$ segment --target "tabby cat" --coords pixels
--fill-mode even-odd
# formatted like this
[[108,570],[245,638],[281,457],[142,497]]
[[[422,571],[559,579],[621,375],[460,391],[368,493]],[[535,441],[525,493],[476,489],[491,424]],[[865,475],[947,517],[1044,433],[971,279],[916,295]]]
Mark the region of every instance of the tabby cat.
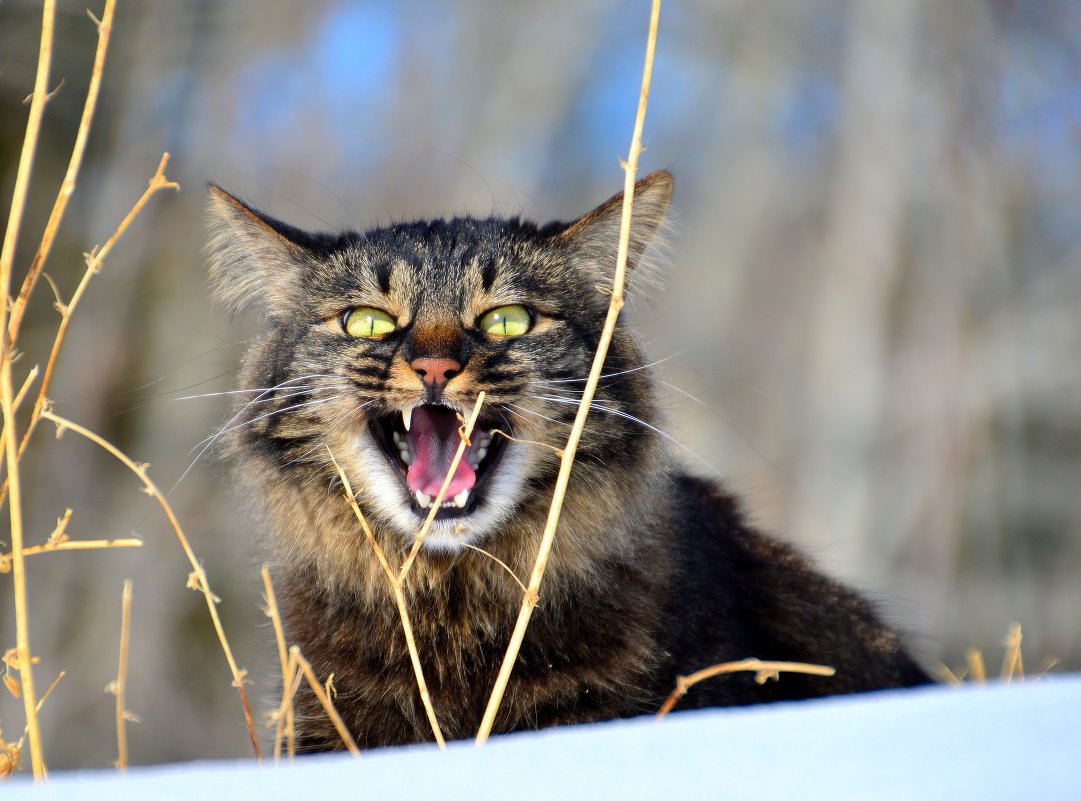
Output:
[[[573,222],[538,225],[519,219],[467,217],[396,224],[360,233],[308,233],[271,218],[211,185],[209,260],[217,297],[234,310],[256,305],[266,320],[242,367],[242,403],[225,429],[228,449],[268,522],[285,630],[323,678],[333,673],[337,708],[361,748],[431,740],[390,587],[345,498],[330,453],[341,463],[376,537],[395,567],[401,563],[446,474],[459,440],[459,415],[468,415],[481,389],[487,394],[476,428],[407,582],[406,595],[435,711],[448,739],[475,734],[523,596],[519,584],[491,555],[520,577],[528,577],[543,528],[563,445],[600,335],[616,252],[622,194]],[[821,663],[837,668],[830,678],[790,674],[760,685],[749,672],[714,679],[691,688],[680,708],[743,704],[916,685],[929,679],[864,599],[823,575],[790,546],[748,527],[734,498],[715,483],[684,472],[658,436],[657,390],[635,333],[619,325],[581,443],[540,599],[493,730],[504,732],[654,713],[681,674],[742,657]],[[636,183],[629,256],[631,290],[667,212],[674,179],[657,171]],[[309,751],[340,748],[343,744],[311,695],[298,700],[301,746]]]

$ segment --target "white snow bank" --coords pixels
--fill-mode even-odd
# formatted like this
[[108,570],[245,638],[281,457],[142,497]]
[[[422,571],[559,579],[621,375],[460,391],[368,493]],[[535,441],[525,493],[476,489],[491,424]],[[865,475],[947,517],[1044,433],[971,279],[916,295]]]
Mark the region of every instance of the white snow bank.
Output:
[[584,799],[799,799],[803,801],[850,799],[885,801],[892,799],[1081,799],[1081,674],[1045,678],[1025,685],[952,688],[941,687],[739,709],[675,713],[659,725],[648,718],[494,738],[484,749],[456,742],[443,754],[429,746],[373,751],[355,760],[346,755],[312,756],[290,765],[259,767],[252,762],[187,764],[133,769],[124,778],[111,771],[55,773],[46,785],[38,787],[21,778],[0,789],[3,799],[103,801],[201,801],[205,799],[330,801],[338,799],[456,799],[509,801]]

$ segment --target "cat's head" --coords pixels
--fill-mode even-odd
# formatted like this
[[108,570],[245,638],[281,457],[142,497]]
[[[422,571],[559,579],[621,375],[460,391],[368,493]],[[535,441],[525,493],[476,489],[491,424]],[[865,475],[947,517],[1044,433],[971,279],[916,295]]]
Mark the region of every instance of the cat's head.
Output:
[[[254,481],[291,481],[324,502],[336,476],[330,454],[344,467],[366,515],[408,541],[421,524],[446,477],[459,440],[459,428],[482,390],[487,394],[471,442],[452,477],[426,543],[449,550],[494,536],[517,510],[548,503],[559,460],[602,329],[616,257],[622,204],[621,193],[574,222],[539,226],[518,219],[472,218],[401,223],[359,233],[309,234],[265,215],[212,185],[208,252],[217,298],[236,311],[254,305],[265,313],[266,325],[245,359],[243,404],[228,427],[232,450],[243,460],[259,463]],[[616,332],[573,473],[572,491],[635,490],[634,466],[653,445],[651,388],[634,338],[620,326]],[[631,289],[668,209],[673,182],[670,173],[657,171],[636,183],[628,262]]]

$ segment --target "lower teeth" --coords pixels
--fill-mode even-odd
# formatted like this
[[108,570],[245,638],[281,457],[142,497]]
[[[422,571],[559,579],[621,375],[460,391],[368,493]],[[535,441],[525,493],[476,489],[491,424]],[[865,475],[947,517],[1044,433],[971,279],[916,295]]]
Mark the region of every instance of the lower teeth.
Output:
[[[466,489],[461,492],[452,499],[444,501],[441,505],[441,508],[464,508],[469,498],[470,490]],[[421,508],[425,509],[429,509],[434,499],[417,489],[414,494],[416,501]]]

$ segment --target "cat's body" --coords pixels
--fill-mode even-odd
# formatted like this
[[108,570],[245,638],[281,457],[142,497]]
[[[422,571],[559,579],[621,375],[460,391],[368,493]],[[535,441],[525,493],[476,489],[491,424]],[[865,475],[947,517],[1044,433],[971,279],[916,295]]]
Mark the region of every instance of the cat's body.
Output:
[[[357,235],[309,235],[268,219],[215,188],[211,263],[220,296],[235,306],[261,302],[270,322],[245,361],[243,383],[249,394],[231,424],[229,445],[275,532],[271,540],[286,632],[324,678],[333,672],[339,711],[361,748],[431,739],[390,588],[342,493],[330,453],[344,466],[361,508],[393,565],[400,565],[457,447],[457,414],[468,414],[480,389],[488,394],[476,431],[405,586],[413,627],[437,717],[448,739],[474,735],[517,616],[523,590],[493,556],[524,580],[528,577],[543,528],[559,458],[603,320],[618,228],[619,197],[573,223],[546,226],[499,219],[404,224]],[[744,657],[825,664],[837,669],[832,678],[791,675],[761,685],[747,672],[715,679],[692,688],[681,707],[736,704],[913,685],[929,680],[863,599],[820,574],[792,549],[747,527],[730,495],[679,470],[657,433],[653,385],[633,334],[619,327],[577,458],[540,599],[493,730],[500,732],[655,712],[680,674]],[[631,242],[631,266],[641,262],[668,206],[672,178],[659,172],[637,184]],[[325,750],[342,744],[312,697],[304,698],[299,723],[304,748]]]

